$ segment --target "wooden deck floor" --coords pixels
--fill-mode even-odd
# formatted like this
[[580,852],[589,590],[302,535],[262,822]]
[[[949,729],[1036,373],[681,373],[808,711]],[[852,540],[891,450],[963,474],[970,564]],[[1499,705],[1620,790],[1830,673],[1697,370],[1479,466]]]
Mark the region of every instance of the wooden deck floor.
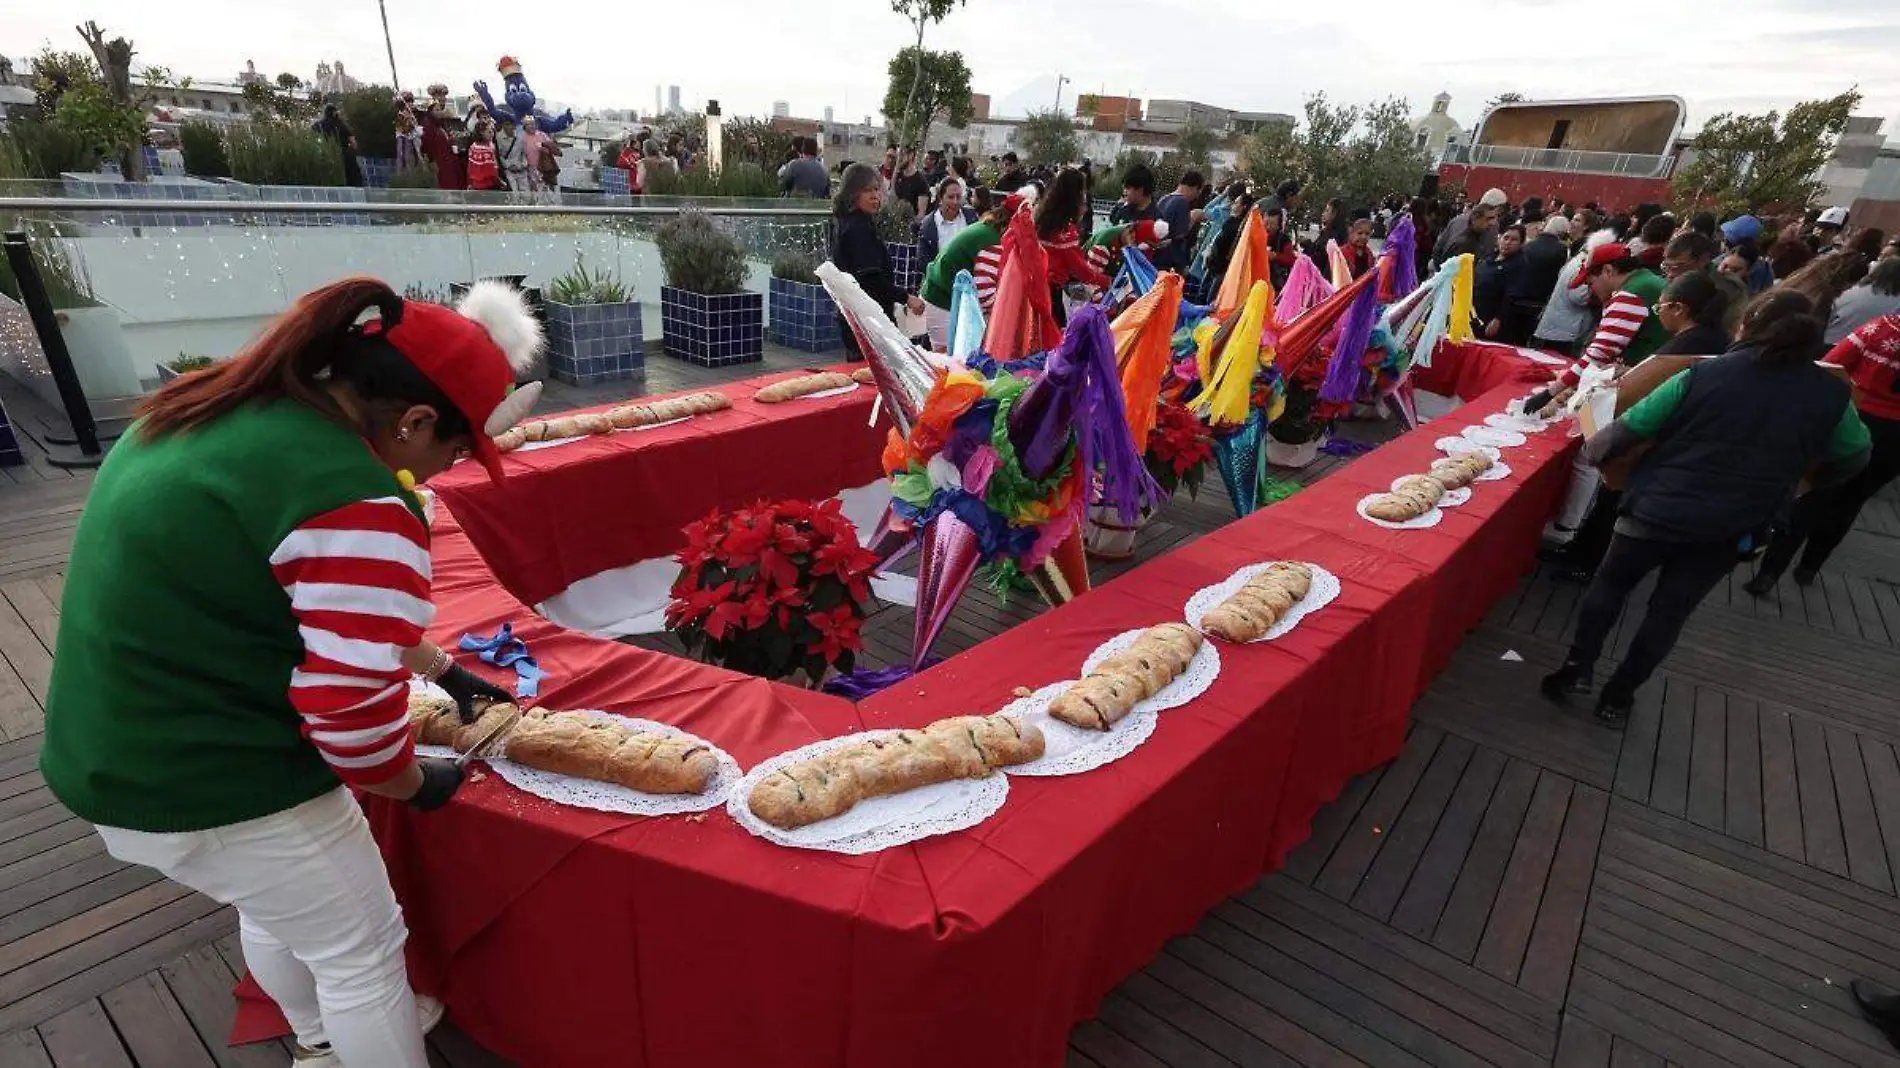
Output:
[[[1621,735],[1596,727],[1583,709],[1556,710],[1535,695],[1535,682],[1568,641],[1580,589],[1534,573],[1476,629],[1415,709],[1415,726],[1398,760],[1351,783],[1282,870],[1221,905],[1124,984],[1071,1036],[1070,1068],[1255,1065],[1895,1065],[1900,1059],[1856,1014],[1845,984],[1856,975],[1900,985],[1900,500],[1892,491],[1872,504],[1820,583],[1758,602],[1740,591],[1744,570],[1708,600]],[[66,544],[85,480],[42,474],[0,491],[0,1036],[0,1067],[286,1065],[283,1046],[224,1049],[231,980],[240,969],[229,911],[106,856],[96,836],[47,796],[34,760]],[[1037,610],[1027,595],[1005,607],[975,592],[955,611],[942,648],[955,652]],[[1217,487],[1198,504],[1174,506],[1142,535],[1144,559],[1219,524],[1231,513]],[[433,1060],[444,1067],[497,1064],[450,1025],[432,1039]],[[870,629],[874,654],[899,657],[908,646],[908,616],[886,609]],[[654,375],[653,390],[705,381]],[[1636,608],[1617,632],[1617,652],[1633,632]]]

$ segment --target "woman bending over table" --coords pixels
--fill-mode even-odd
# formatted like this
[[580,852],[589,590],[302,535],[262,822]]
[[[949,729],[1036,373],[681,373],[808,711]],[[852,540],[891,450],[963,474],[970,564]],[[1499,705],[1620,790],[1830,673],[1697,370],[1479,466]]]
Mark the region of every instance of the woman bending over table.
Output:
[[381,281],[352,278],[309,293],[237,358],[175,380],[150,399],[101,467],[77,530],[62,606],[40,767],[53,794],[96,827],[113,857],[147,866],[238,911],[245,963],[294,1028],[299,1064],[426,1068],[422,1033],[442,1016],[440,1004],[412,997],[402,960],[406,930],[377,847],[350,787],[434,810],[449,801],[463,779],[452,761],[416,758],[405,705],[412,672],[436,680],[471,720],[474,701],[510,699],[422,638],[432,614],[426,509],[413,487],[470,453],[498,480],[502,469],[490,435],[505,430],[534,402],[537,386],[511,392],[517,366],[532,358],[541,336],[518,294],[495,283],[478,284],[457,310],[402,299]]
[[1822,487],[1840,483],[1867,465],[1870,435],[1850,402],[1848,385],[1812,362],[1824,328],[1807,296],[1777,288],[1753,300],[1741,319],[1738,341],[1726,354],[1678,373],[1589,440],[1584,449],[1588,462],[1600,465],[1647,444],[1628,478],[1608,551],[1581,603],[1574,642],[1564,663],[1542,681],[1543,692],[1554,699],[1591,690],[1595,662],[1629,595],[1651,570],[1660,573],[1628,654],[1597,696],[1598,721],[1619,729],[1625,724],[1637,690],[1668,654],[1692,611],[1738,561],[1738,540],[1768,522],[1804,477]]

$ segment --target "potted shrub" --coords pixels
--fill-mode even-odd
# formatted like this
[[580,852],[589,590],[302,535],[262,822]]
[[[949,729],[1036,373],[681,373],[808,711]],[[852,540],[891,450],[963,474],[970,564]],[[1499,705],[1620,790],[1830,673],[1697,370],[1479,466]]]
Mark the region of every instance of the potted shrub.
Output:
[[903,291],[915,293],[920,287],[922,272],[926,265],[920,262],[919,250],[916,242],[916,214],[914,206],[892,196],[885,199],[875,218],[876,229],[890,256],[894,281]]
[[644,346],[639,305],[613,270],[590,270],[578,253],[573,269],[551,281],[545,297],[549,375],[560,381],[581,385],[630,378],[644,367]]
[[212,357],[201,355],[188,355],[181,351],[178,357],[158,365],[157,370],[158,381],[162,384],[188,373],[210,367],[216,362]]
[[688,208],[661,225],[656,236],[665,282],[661,290],[664,350],[668,355],[710,368],[763,360],[764,294],[744,291],[748,268],[743,251],[735,239],[717,228],[704,212]]
[[223,134],[217,126],[205,121],[191,121],[180,125],[178,136],[186,173],[194,177],[218,178],[231,176],[231,167],[227,156]]
[[783,678],[802,671],[814,688],[830,669],[851,672],[862,643],[860,632],[876,557],[860,545],[855,527],[843,516],[841,503],[835,498],[817,503],[789,499],[713,514],[686,527],[687,544],[675,557],[683,569],[673,587],[665,622],[691,652],[726,668],[769,679]]
[[[1319,455],[1328,421],[1315,417],[1318,404],[1318,382],[1304,382],[1297,377],[1288,381],[1284,407],[1280,415],[1267,426],[1266,460],[1271,465],[1287,468],[1302,468],[1311,464]],[[1308,361],[1319,368],[1323,376],[1325,361]]]
[[[1142,460],[1152,478],[1170,497],[1184,487],[1196,499],[1214,455],[1212,433],[1206,424],[1183,405],[1163,401],[1158,403],[1156,421]],[[1159,508],[1144,511],[1133,525],[1124,523],[1115,508],[1098,504],[1089,508],[1086,547],[1089,555],[1108,560],[1130,559],[1138,532],[1158,513]]]
[[774,258],[769,291],[769,328],[772,339],[783,346],[809,352],[826,352],[842,347],[835,305],[815,274],[815,257],[799,250],[784,250]]

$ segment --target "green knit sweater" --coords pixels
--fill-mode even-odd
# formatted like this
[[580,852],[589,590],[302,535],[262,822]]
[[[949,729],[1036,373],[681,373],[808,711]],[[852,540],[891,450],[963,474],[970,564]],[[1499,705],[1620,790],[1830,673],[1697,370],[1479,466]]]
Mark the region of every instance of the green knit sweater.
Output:
[[[114,447],[98,475],[76,533],[65,585],[40,766],[49,787],[73,812],[97,824],[155,832],[202,830],[283,811],[337,787],[340,774],[304,733],[305,722],[290,694],[292,673],[309,656],[282,572],[270,559],[301,524],[349,506],[393,512],[409,545],[422,529],[420,508],[360,437],[298,401],[249,405],[190,432],[145,440],[135,427]],[[421,583],[426,598],[426,550]]]
[[959,271],[974,271],[979,253],[1001,242],[1001,233],[986,221],[979,221],[966,226],[946,243],[925,270],[920,295],[923,300],[939,308],[949,309],[955,277]]

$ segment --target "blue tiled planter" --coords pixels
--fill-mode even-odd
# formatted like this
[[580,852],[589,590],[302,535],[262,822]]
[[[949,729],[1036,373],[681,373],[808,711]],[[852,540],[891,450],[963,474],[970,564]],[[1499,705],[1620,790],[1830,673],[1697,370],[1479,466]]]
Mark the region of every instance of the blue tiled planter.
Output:
[[718,367],[763,360],[764,294],[752,292],[709,296],[667,286],[661,288],[664,350],[668,355],[705,367]]
[[359,156],[358,161],[363,175],[365,188],[386,188],[396,169],[395,158]]
[[889,242],[885,242],[886,248],[890,256],[894,278],[899,287],[908,293],[916,293],[920,287],[922,272],[926,264],[922,263],[917,245]]
[[602,166],[600,170],[599,186],[601,194],[608,195],[626,196],[630,194],[630,179],[628,170],[613,166]]
[[773,341],[783,346],[809,352],[826,352],[843,348],[835,306],[823,285],[804,283],[773,277],[769,288],[769,329]]
[[570,384],[585,385],[630,378],[644,368],[644,353],[639,302],[589,305],[568,305],[548,300],[544,303],[548,343],[548,374],[556,380]]

